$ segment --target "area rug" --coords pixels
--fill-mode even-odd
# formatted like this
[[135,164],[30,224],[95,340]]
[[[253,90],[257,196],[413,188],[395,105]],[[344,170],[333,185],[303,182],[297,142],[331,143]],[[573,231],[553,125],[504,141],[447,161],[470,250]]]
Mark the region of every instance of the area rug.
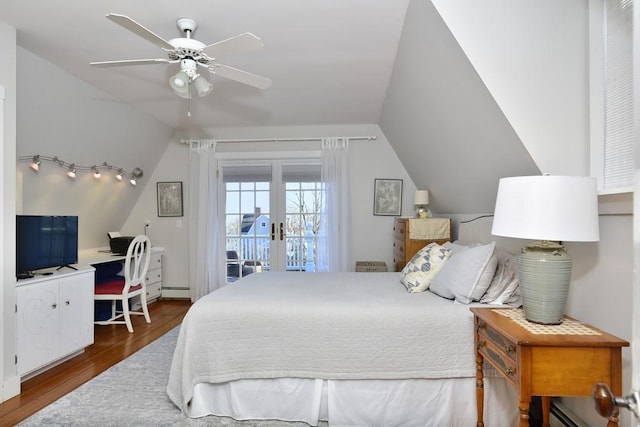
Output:
[[238,421],[230,418],[210,416],[198,419],[187,419],[169,399],[166,393],[169,370],[179,331],[177,327],[155,341],[68,394],[44,408],[19,424],[19,426],[95,426],[105,427],[140,426],[209,426],[232,427],[309,427],[306,423],[275,421]]

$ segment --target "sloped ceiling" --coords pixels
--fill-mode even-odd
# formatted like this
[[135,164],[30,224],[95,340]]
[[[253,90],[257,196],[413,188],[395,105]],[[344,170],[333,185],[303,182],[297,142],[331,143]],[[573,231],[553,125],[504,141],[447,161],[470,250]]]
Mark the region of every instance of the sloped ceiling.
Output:
[[[206,136],[204,129],[218,127],[308,125],[374,123],[378,120],[392,68],[407,6],[409,0],[378,1],[362,0],[250,0],[236,1],[188,0],[169,2],[142,0],[77,1],[73,0],[22,0],[0,2],[0,19],[16,28],[19,45],[102,91],[145,112],[173,128],[187,131],[193,136]],[[103,68],[90,67],[90,61],[150,58],[167,58],[160,48],[105,18],[106,13],[126,14],[166,40],[182,36],[176,25],[176,18],[187,17],[197,20],[198,26],[193,37],[207,45],[250,31],[263,40],[265,46],[262,50],[219,58],[221,63],[271,78],[274,84],[267,90],[258,89],[203,72],[214,85],[213,92],[202,98],[196,97],[190,102],[173,94],[168,84],[169,77],[177,72],[178,66],[161,64]]]
[[515,132],[431,2],[413,0],[408,9],[392,77],[380,122],[381,127],[418,189],[430,189],[430,209],[440,213],[470,213],[493,212],[498,180],[506,176],[537,174],[541,173]]
[[[116,0],[92,2],[28,0],[0,3],[0,19],[16,27],[19,46],[103,92],[105,103],[117,102],[143,112],[180,135],[207,138],[216,127],[334,125],[378,122],[417,187],[431,190],[431,209],[440,213],[492,212],[499,177],[539,173],[538,169],[430,0],[371,1],[367,0],[249,0],[241,2],[191,0],[159,6],[157,2]],[[157,47],[103,17],[108,12],[127,14],[166,39],[177,37],[176,17],[193,17],[200,23],[194,37],[208,44],[249,30],[262,38],[266,47],[260,51],[231,57],[223,63],[272,78],[274,86],[264,91],[214,76],[207,76],[215,85],[211,95],[187,101],[174,95],[166,82],[175,71],[165,64],[99,69],[89,66],[89,61],[163,57]],[[115,140],[113,149],[127,154],[129,148]]]

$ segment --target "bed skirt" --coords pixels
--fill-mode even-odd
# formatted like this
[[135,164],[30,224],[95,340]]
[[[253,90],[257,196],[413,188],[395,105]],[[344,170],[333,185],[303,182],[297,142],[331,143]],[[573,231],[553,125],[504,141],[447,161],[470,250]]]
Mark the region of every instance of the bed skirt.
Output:
[[[188,409],[188,416],[194,418],[212,415],[231,417],[238,420],[268,420],[301,421],[316,427],[321,421],[328,421],[329,426],[360,426],[365,427],[385,426],[428,427],[457,426],[464,427],[476,425],[476,409],[475,378],[458,378],[438,380],[325,380],[282,378],[271,380],[241,380],[218,384],[203,383],[197,384],[194,390],[194,396]],[[485,426],[510,427],[518,424],[518,403],[512,387],[503,378],[484,378],[485,394],[484,417]]]

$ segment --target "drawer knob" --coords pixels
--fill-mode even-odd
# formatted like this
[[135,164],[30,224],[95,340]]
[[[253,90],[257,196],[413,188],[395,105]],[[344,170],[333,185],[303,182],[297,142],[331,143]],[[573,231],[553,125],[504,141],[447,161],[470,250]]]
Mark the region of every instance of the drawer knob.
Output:
[[480,340],[477,344],[477,348],[480,349],[484,347],[485,345],[485,341]]
[[504,347],[504,351],[508,354],[514,354],[515,352],[515,346],[513,345],[508,345]]
[[511,367],[509,367],[505,369],[505,374],[509,376],[513,376],[515,372],[515,370]]
[[479,321],[478,324],[478,330],[482,330],[486,329],[486,325],[483,321]]

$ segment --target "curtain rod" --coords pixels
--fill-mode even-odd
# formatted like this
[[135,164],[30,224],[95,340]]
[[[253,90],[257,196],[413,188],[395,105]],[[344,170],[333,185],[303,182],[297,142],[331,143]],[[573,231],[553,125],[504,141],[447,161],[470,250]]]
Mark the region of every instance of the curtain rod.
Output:
[[[189,144],[193,142],[206,141],[210,141],[218,143],[234,143],[263,142],[285,142],[289,141],[293,142],[300,141],[321,141],[325,138],[318,137],[296,138],[282,138],[275,137],[271,138],[247,139],[206,139],[202,140],[194,139],[182,139],[180,142],[183,144]],[[355,137],[340,137],[352,140],[363,140],[372,141],[378,138],[375,136],[357,136]]]

